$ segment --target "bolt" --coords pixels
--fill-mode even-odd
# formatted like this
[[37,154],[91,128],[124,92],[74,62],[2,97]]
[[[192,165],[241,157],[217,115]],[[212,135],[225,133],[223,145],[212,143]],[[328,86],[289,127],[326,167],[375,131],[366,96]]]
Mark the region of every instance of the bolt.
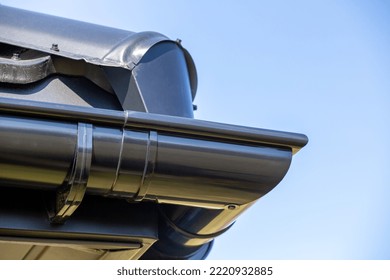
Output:
[[235,205],[231,204],[227,206],[227,209],[230,210],[234,210],[238,207]]
[[180,45],[181,45],[182,40],[178,38],[177,40],[176,38],[176,43]]
[[59,51],[58,44],[53,43],[51,47],[51,50],[55,51]]

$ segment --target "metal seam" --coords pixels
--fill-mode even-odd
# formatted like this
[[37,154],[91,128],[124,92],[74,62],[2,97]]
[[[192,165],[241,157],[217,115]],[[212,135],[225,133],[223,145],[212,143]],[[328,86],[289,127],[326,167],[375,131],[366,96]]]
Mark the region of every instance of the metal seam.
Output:
[[113,192],[116,184],[118,180],[120,170],[121,166],[123,150],[124,145],[125,133],[125,127],[128,117],[128,111],[124,111],[124,121],[122,129],[122,135],[119,153],[118,157],[118,161],[117,166],[115,173],[115,177],[110,188],[106,193]]
[[158,144],[158,133],[155,131],[150,131],[147,143],[147,149],[145,157],[145,164],[138,192],[135,197],[134,201],[139,201],[143,200],[146,194],[153,175],[157,156]]
[[124,144],[125,134],[125,127],[129,116],[129,112],[127,110],[123,112],[124,114],[124,122],[122,128],[122,135],[119,154],[118,158],[118,162],[115,174],[115,177],[110,189],[110,192],[113,192],[118,179],[121,166],[122,157]]

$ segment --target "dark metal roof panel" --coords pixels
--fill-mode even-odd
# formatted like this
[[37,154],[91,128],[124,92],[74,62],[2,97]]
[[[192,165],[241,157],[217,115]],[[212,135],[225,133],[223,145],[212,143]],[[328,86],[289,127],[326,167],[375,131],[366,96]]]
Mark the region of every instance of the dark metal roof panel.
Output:
[[64,18],[42,14],[0,5],[0,42],[24,47],[58,55],[78,60],[84,60],[90,63],[109,66],[115,66],[132,69],[139,61],[149,48],[158,43],[164,41],[172,41],[164,35],[154,32],[143,32],[137,33]]

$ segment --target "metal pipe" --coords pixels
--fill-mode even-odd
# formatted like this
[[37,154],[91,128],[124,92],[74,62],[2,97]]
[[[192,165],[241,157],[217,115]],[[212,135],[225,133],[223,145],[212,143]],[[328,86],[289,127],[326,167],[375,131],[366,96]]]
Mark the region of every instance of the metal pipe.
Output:
[[4,186],[59,189],[68,182],[74,159],[77,155],[78,121],[88,122],[92,127],[88,138],[92,138],[92,159],[86,185],[86,193],[123,198],[131,202],[152,201],[160,203],[160,241],[145,254],[143,258],[204,258],[211,245],[210,241],[227,229],[244,210],[278,184],[288,170],[292,156],[292,150],[303,146],[307,139],[303,135],[234,126],[161,115],[85,108],[65,105],[53,105],[17,100],[1,100],[0,111],[4,112],[0,117],[0,130],[2,134],[0,141],[0,183]]
[[[171,204],[220,209],[244,205],[257,199],[269,191],[281,180],[288,169],[291,158],[291,150],[286,148],[273,148],[268,146],[218,142],[207,139],[182,137],[146,130],[147,131],[92,126],[92,159],[86,191],[91,194],[101,194],[107,196],[117,196],[135,201],[145,200]],[[2,135],[0,142],[0,180],[24,187],[28,185],[40,188],[58,188],[67,181],[67,176],[77,153],[76,146],[78,140],[77,124],[20,117],[0,116],[0,128]]]

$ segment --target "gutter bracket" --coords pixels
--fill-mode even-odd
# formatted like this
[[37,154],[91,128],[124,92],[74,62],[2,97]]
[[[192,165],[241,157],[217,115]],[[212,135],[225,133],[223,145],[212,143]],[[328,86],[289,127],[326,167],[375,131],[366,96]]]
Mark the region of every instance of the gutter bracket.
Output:
[[81,203],[86,191],[90,171],[92,156],[92,142],[93,138],[92,129],[92,124],[78,123],[77,142],[74,159],[68,179],[62,187],[57,190],[54,209],[49,212],[50,223],[55,224],[63,224],[75,211]]

